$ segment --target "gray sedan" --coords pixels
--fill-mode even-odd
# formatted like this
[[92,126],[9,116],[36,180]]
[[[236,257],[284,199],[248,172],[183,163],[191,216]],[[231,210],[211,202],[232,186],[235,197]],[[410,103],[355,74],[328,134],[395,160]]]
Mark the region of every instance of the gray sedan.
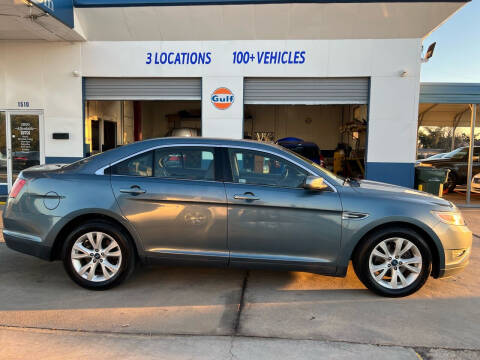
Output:
[[78,284],[89,289],[106,289],[119,284],[131,274],[137,262],[253,268],[303,271],[334,276],[345,276],[350,259],[358,277],[369,289],[383,296],[406,296],[420,289],[430,275],[436,278],[456,274],[467,265],[472,243],[472,233],[465,225],[458,209],[450,202],[422,192],[377,182],[343,179],[282,147],[250,141],[197,138],[163,138],[134,143],[67,165],[43,165],[24,170],[13,186],[3,214],[5,241],[10,248],[48,260],[62,260],[67,273]]

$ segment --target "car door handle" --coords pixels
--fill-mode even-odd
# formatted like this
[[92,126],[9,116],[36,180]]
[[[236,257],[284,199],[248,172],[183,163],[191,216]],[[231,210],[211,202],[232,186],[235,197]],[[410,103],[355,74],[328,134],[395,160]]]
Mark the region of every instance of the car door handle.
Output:
[[132,186],[131,188],[127,189],[120,189],[121,194],[122,193],[125,193],[133,195],[137,195],[141,194],[146,193],[146,190],[142,189],[138,186]]
[[255,196],[253,193],[246,193],[242,195],[240,194],[235,194],[233,197],[234,199],[239,200],[259,200],[260,198]]

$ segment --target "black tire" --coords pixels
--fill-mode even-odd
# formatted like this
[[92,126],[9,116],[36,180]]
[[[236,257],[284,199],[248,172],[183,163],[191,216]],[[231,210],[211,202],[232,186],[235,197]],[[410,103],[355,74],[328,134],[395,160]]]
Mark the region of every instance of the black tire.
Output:
[[[87,289],[94,290],[105,290],[118,285],[127,279],[131,274],[135,267],[135,252],[129,236],[124,230],[113,224],[107,221],[101,220],[93,220],[84,223],[76,227],[68,236],[64,244],[62,252],[62,258],[66,272],[75,283]],[[91,281],[80,276],[75,269],[73,265],[71,256],[73,247],[77,239],[90,232],[102,232],[110,236],[116,241],[121,252],[121,259],[120,266],[116,274],[107,280],[101,281]],[[85,261],[89,261],[88,257]]]
[[[412,229],[400,227],[393,227],[377,231],[371,234],[360,243],[355,251],[353,258],[353,266],[357,276],[367,288],[379,295],[387,297],[401,297],[410,295],[417,291],[423,286],[431,272],[432,266],[432,257],[430,249],[428,245],[420,235]],[[408,240],[414,244],[420,252],[422,259],[422,266],[418,277],[409,285],[400,289],[393,289],[385,287],[378,283],[373,277],[369,268],[370,255],[377,245],[385,239],[400,237]]]
[[452,171],[450,171],[447,177],[447,181],[445,185],[446,187],[446,192],[449,193],[453,192],[455,189],[457,185],[457,178],[456,174]]

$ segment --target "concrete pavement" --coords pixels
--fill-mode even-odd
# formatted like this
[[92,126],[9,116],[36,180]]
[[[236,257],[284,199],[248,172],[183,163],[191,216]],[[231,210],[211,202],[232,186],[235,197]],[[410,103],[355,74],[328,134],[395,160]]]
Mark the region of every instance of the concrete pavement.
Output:
[[64,359],[79,359],[98,358],[101,353],[100,358],[125,359],[230,359],[249,360],[253,359],[272,360],[278,360],[280,354],[282,359],[333,359],[338,360],[355,358],[360,359],[379,360],[387,358],[391,360],[418,359],[416,352],[412,349],[397,347],[382,347],[371,345],[340,343],[304,340],[297,341],[282,339],[264,339],[239,337],[205,336],[153,336],[106,334],[99,334],[42,330],[0,329],[0,344],[7,344],[1,349],[2,358],[14,360],[35,358]]
[[[138,358],[150,358],[161,353],[166,358],[279,358],[314,358],[370,358],[415,359],[417,353],[426,358],[442,359],[461,358],[472,359],[480,357],[480,236],[476,236],[470,265],[466,271],[453,278],[437,280],[430,279],[421,291],[407,298],[389,299],[376,296],[364,288],[350,268],[346,278],[341,279],[296,272],[245,271],[224,269],[155,267],[138,269],[132,278],[120,287],[104,292],[92,292],[80,288],[68,279],[60,262],[50,263],[11,251],[0,243],[0,358],[29,358],[32,353],[38,358],[65,358],[65,351],[70,350],[71,358],[79,358],[92,352],[88,344],[98,344],[102,356],[121,354],[124,359],[133,354]],[[480,234],[480,210],[465,210],[464,215],[469,226],[476,234]]]

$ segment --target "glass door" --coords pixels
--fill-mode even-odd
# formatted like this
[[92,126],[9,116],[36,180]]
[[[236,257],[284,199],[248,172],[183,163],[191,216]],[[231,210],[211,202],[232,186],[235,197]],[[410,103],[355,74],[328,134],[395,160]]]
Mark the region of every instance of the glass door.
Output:
[[6,112],[0,110],[0,186],[5,186],[8,184],[7,167],[7,147],[6,142],[7,144],[6,125]]
[[[5,111],[3,117],[0,111],[0,181],[6,181],[9,190],[20,172],[26,168],[44,163],[43,146],[41,130],[43,127],[43,115],[41,111]],[[6,166],[6,175],[4,168]]]

